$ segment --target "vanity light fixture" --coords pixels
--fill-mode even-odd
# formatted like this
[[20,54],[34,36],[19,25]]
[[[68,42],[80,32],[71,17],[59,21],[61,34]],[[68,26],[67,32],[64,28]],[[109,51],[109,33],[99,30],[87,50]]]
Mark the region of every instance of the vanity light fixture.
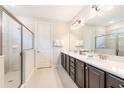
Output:
[[96,10],[94,11],[98,11],[97,12],[101,10],[102,7],[99,5],[92,5],[92,8]]
[[72,24],[71,29],[74,30],[79,28],[84,25],[84,24],[83,20],[79,19],[81,20],[77,20]]
[[102,5],[92,5],[92,9],[96,11],[97,12],[102,11],[104,9],[107,11],[109,11],[113,9],[115,7],[111,5],[104,6]]
[[92,8],[91,11],[91,15],[92,17],[97,16],[102,16],[103,14],[103,12],[104,6],[100,5],[92,5],[91,8]]

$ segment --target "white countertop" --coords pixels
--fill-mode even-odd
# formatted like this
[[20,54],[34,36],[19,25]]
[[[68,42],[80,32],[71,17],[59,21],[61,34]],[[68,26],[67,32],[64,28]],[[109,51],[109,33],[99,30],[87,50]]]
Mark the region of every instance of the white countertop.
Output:
[[98,68],[105,71],[117,76],[123,79],[124,79],[124,63],[122,62],[113,61],[107,60],[98,59],[98,58],[89,57],[81,55],[80,55],[77,53],[65,51],[60,51],[63,53],[75,58],[81,61],[83,61],[83,62]]

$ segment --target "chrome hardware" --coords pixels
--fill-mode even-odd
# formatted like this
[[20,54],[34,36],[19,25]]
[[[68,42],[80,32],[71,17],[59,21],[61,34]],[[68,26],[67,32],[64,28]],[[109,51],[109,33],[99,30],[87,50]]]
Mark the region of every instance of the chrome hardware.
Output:
[[105,60],[107,60],[107,56],[105,55],[100,55],[102,54],[98,55],[100,59]]
[[10,80],[7,82],[11,82],[10,83],[14,81],[15,80]]
[[88,67],[85,67],[86,70]]
[[37,53],[40,53],[40,51],[37,51]]
[[120,89],[121,88],[124,88],[124,86],[119,84]]

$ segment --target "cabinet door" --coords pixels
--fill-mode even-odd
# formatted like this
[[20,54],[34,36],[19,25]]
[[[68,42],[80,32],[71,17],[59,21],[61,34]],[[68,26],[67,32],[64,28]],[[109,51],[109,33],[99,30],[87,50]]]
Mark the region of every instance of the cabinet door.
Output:
[[63,61],[64,61],[63,57],[63,53],[61,53],[61,64],[63,67]]
[[124,80],[121,79],[113,75],[107,73],[107,87],[110,88],[124,88]]
[[69,57],[70,56],[66,55],[66,70],[69,74],[69,66],[70,62]]
[[70,62],[69,69],[70,67],[69,71],[70,75],[74,82],[75,80],[75,58],[71,57],[70,58]]
[[61,64],[63,67],[64,69],[65,67],[65,56],[62,52],[61,55]]
[[89,88],[104,88],[105,86],[104,81],[105,83],[105,77],[104,79],[105,75],[104,76],[105,73],[104,72],[98,69],[88,65],[86,65],[86,87]]
[[84,88],[84,69],[85,71],[84,63],[80,62],[82,61],[76,60],[76,84],[79,86],[77,87]]

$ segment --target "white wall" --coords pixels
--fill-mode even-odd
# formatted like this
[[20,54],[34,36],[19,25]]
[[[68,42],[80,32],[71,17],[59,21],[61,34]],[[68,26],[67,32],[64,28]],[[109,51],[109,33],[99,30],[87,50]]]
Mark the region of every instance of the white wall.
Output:
[[23,80],[24,78],[23,82],[27,82],[30,78],[32,74],[32,73],[34,70],[34,63],[35,59],[33,58],[35,58],[34,53],[34,49],[30,49],[28,50],[24,50],[23,53],[23,73],[24,71],[23,76],[24,74]]
[[83,34],[83,29],[78,29],[74,30],[70,30],[70,38],[69,36],[70,40],[69,45],[70,46],[70,50],[77,50],[77,51],[82,48],[84,47],[82,46],[78,46],[77,48],[76,42],[81,41],[83,41],[83,36],[84,32]]
[[69,48],[69,24],[64,22],[55,22],[54,25],[53,30],[54,28],[53,33],[53,40],[63,40],[63,46],[61,47],[55,47],[54,45],[53,50],[53,64],[54,66],[58,64],[59,62],[60,64],[60,51],[63,50],[68,50]]
[[18,16],[16,16],[19,21],[20,19],[20,23],[21,22],[33,32],[35,33],[35,24],[36,18],[30,17]]
[[0,88],[4,88],[4,56],[0,56]]
[[95,34],[96,36],[105,35],[106,33],[106,27],[102,26],[95,26]]
[[106,27],[106,29],[108,34],[112,32],[112,30],[121,29],[119,28],[124,28],[124,21],[119,21],[121,22],[114,23]]

